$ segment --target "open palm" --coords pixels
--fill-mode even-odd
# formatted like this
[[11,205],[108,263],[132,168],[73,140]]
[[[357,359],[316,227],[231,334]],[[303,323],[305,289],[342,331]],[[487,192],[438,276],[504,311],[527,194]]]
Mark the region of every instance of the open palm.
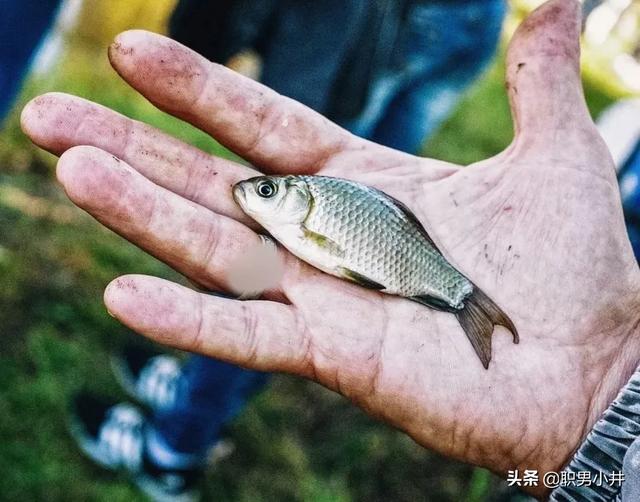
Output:
[[[508,84],[517,132],[513,144],[498,156],[465,168],[400,153],[355,137],[306,108],[203,58],[165,37],[137,31],[122,33],[109,51],[112,64],[124,79],[159,107],[198,126],[264,172],[321,174],[352,179],[383,190],[406,204],[419,217],[448,260],[484,290],[511,316],[522,338],[516,346],[505,329],[495,329],[492,367],[485,371],[454,317],[400,298],[366,290],[321,273],[282,251],[286,271],[279,285],[261,300],[239,301],[213,297],[154,277],[123,276],[108,286],[104,299],[111,313],[133,329],[160,342],[258,369],[302,374],[344,394],[372,414],[408,432],[418,443],[503,473],[510,468],[556,470],[561,467],[640,361],[637,308],[640,301],[640,276],[626,236],[612,161],[586,110],[579,80],[579,4],[572,0],[550,0],[523,24],[514,38],[508,54]],[[106,225],[208,289],[229,290],[228,269],[240,255],[260,242],[256,227],[233,202],[230,188],[235,182],[257,174],[255,169],[211,156],[147,126],[92,103],[68,95],[50,94],[36,98],[23,111],[23,129],[39,145],[59,155],[58,176],[72,201]]]

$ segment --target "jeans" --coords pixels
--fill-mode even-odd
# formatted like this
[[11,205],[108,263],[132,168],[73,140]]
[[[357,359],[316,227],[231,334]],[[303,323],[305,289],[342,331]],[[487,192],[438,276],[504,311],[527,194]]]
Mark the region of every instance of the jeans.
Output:
[[150,445],[149,452],[151,459],[169,467],[182,468],[200,464],[206,457],[209,448],[219,440],[221,429],[239,413],[252,395],[266,384],[269,374],[260,372],[247,370],[240,367],[198,355],[192,355],[183,368],[178,387],[175,405],[169,409],[156,412],[148,436]]
[[[426,139],[446,117],[471,81],[480,73],[495,51],[505,11],[504,0],[461,1],[435,0],[428,2],[417,2],[409,13],[408,21],[402,25],[395,64],[375,80],[364,110],[358,118],[344,125],[355,133],[392,147],[415,154]],[[174,409],[156,415],[149,438],[151,459],[176,468],[192,465],[204,459],[207,449],[218,440],[222,426],[238,413],[252,394],[267,383],[267,375],[199,356],[192,356],[187,364],[182,389]],[[302,101],[322,112],[328,96],[328,89],[317,87],[325,80],[318,71],[292,78],[283,64],[266,64],[283,56],[266,54],[263,82],[279,92]],[[342,51],[335,52],[328,43],[322,55],[317,57],[318,67],[332,72],[336,70]],[[318,53],[298,44],[299,36],[292,33],[290,44],[299,54],[290,61],[290,66],[306,66],[307,50]],[[326,28],[325,23],[319,33],[309,33],[310,38],[336,37],[345,42],[349,37]],[[353,10],[349,15],[357,18],[362,2],[348,2]],[[317,18],[330,14],[330,9],[318,7]],[[291,20],[290,26],[300,25],[303,20]]]
[[327,114],[333,86],[358,31],[361,27],[367,7],[367,0],[324,0],[320,2],[300,2],[300,0],[282,0],[278,13],[277,22],[272,30],[269,41],[262,50],[264,61],[261,82],[286,96],[290,97],[323,114]]
[[480,74],[492,57],[496,49],[506,8],[504,0],[488,0],[481,2],[458,2],[447,0],[434,0],[413,5],[402,28],[393,66],[377,77],[371,88],[367,104],[359,117],[342,125],[358,135],[390,147],[411,153],[418,153],[425,140],[436,130],[447,117],[471,82]]
[[52,22],[60,0],[0,0],[0,124],[10,108],[28,67],[32,56],[42,37]]

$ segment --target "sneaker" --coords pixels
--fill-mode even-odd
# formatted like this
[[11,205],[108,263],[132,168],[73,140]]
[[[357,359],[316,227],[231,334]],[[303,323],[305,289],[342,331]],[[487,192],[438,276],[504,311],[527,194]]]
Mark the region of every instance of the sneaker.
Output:
[[112,404],[90,395],[83,394],[76,397],[74,401],[71,422],[71,433],[82,451],[97,464],[107,469],[123,471],[129,475],[138,488],[154,502],[194,502],[199,500],[200,496],[197,485],[202,473],[202,469],[176,470],[163,469],[151,463],[145,452],[145,436],[146,416],[136,407],[127,403]]
[[122,387],[132,398],[156,411],[169,408],[175,403],[181,372],[181,363],[178,358],[152,350],[143,346],[131,345],[112,357],[111,362],[113,371],[118,382]]
[[[153,349],[149,346],[133,344],[111,357],[111,364],[116,379],[120,385],[131,398],[144,405],[153,411],[162,411],[171,408],[175,403],[182,373],[182,365],[180,359]],[[208,460],[208,465],[214,465],[230,456],[235,450],[235,444],[229,438],[221,438],[211,450]]]

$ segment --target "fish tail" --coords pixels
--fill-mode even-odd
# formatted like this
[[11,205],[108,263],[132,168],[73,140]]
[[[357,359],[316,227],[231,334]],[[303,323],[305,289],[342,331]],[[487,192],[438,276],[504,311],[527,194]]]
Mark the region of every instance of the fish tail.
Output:
[[474,285],[473,293],[464,301],[464,308],[455,313],[456,317],[480,359],[485,369],[488,369],[491,358],[492,336],[495,325],[501,325],[512,333],[514,343],[519,343],[519,335],[513,323],[504,311],[481,290]]

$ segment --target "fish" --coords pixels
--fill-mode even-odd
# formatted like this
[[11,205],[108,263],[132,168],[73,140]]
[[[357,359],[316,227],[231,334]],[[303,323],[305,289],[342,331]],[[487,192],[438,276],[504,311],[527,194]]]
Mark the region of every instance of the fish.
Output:
[[448,261],[415,215],[401,202],[381,191],[353,181],[334,177],[303,175],[256,176],[234,184],[232,191],[233,198],[243,211],[294,255],[320,270],[372,290],[403,297],[433,309],[455,315],[485,369],[489,367],[492,355],[492,334],[497,324],[511,331],[514,343],[519,343],[519,336],[515,326],[507,314],[479,288]]

